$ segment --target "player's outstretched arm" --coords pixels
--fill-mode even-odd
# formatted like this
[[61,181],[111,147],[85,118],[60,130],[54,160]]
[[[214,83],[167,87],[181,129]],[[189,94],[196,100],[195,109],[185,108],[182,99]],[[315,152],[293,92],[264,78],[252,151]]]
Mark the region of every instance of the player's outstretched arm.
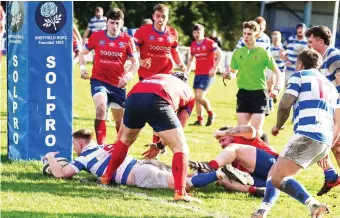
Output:
[[82,79],[88,79],[89,77],[89,75],[86,69],[85,64],[86,64],[85,55],[86,55],[91,51],[89,50],[85,47],[80,51],[79,56],[79,64],[81,76]]
[[191,55],[188,61],[187,66],[187,71],[183,73],[187,73],[186,74],[188,78],[191,71],[192,62],[194,61],[195,57],[196,56]]
[[54,157],[60,152],[50,152],[46,154],[44,158],[47,159],[48,163],[49,163],[51,172],[54,177],[59,178],[70,178],[77,174],[75,170],[69,165],[67,165],[64,167],[61,166],[60,163],[58,163],[56,158]]
[[221,51],[220,47],[217,47],[215,51],[214,52],[216,56],[216,60],[214,65],[210,72],[209,71],[209,76],[212,77],[216,74],[219,64],[220,65],[222,58],[222,54],[223,56],[222,49]]
[[252,139],[256,137],[256,132],[255,128],[249,125],[242,125],[235,127],[227,129],[228,130],[218,130],[214,133],[214,137],[218,139],[225,136],[241,136],[247,139]]
[[181,68],[182,72],[185,72],[183,73],[187,72],[187,68],[182,59],[180,55],[178,47],[174,48],[173,49],[172,47],[171,52],[173,59],[177,65]]

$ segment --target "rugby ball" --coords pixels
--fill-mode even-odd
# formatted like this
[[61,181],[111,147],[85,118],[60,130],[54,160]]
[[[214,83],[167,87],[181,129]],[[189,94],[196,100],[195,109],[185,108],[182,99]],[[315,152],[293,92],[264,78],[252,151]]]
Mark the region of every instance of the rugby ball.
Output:
[[[43,174],[46,175],[52,175],[48,161],[45,162],[47,163],[44,163],[42,170]],[[58,163],[60,163],[62,167],[64,167],[69,164],[69,161],[65,158],[61,157],[57,157],[59,158],[56,158]]]

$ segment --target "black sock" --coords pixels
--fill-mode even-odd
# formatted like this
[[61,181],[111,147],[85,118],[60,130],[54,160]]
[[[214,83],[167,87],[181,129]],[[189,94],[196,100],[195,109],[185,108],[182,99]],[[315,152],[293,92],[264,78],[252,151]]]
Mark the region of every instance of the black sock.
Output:
[[269,142],[267,134],[264,132],[263,133],[261,137],[261,139],[269,145]]

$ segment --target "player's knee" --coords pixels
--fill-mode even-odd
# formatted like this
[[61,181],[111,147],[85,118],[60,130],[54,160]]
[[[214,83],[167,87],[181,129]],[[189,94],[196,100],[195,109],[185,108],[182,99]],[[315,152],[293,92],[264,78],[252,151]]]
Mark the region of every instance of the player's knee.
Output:
[[281,184],[283,180],[283,178],[279,176],[274,174],[271,179],[272,183],[276,188],[281,189]]
[[105,116],[106,110],[106,106],[105,104],[101,104],[97,106],[96,109],[96,117],[99,118],[104,118]]
[[339,157],[340,157],[340,144],[336,144],[332,147],[332,151],[334,155],[334,156]]
[[195,100],[199,102],[199,104],[202,100],[203,99],[201,95],[199,95],[195,97]]

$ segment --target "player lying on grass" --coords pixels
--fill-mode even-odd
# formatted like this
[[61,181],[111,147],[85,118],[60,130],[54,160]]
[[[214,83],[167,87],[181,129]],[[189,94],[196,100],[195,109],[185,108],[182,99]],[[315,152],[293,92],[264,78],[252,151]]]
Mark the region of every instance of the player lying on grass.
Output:
[[[82,129],[72,133],[74,149],[78,157],[74,161],[63,167],[60,164],[55,157],[59,152],[50,152],[46,154],[44,158],[48,161],[52,175],[57,178],[71,178],[82,170],[85,170],[98,178],[102,176],[106,169],[111,156],[112,145],[97,145],[91,144],[92,136],[92,132],[86,129]],[[174,189],[174,181],[171,169],[172,168],[156,160],[136,160],[131,156],[127,156],[116,172],[116,173],[112,178],[111,182],[131,186],[137,186],[137,187],[154,189],[159,188]],[[187,175],[187,186],[186,189],[189,190],[191,186],[188,185],[194,183],[196,175],[189,179],[190,175]],[[224,172],[219,171],[215,173],[220,179],[228,177]],[[199,179],[205,179],[205,186],[212,182],[207,182],[209,179],[199,174]],[[201,183],[199,187],[203,187]],[[210,175],[204,174],[208,177]],[[231,174],[227,172],[229,176]]]
[[[270,146],[261,139],[252,126],[246,125],[243,125],[232,128],[233,127],[223,127],[219,130],[215,132],[215,136],[222,146],[223,150],[215,159],[208,162],[197,162],[189,161],[189,168],[201,171],[212,172],[229,164],[231,164],[238,169],[250,173],[254,181],[254,185],[244,185],[247,183],[241,178],[237,178],[244,183],[243,184],[237,181],[225,179],[220,180],[217,182],[230,190],[235,191],[246,192],[260,196],[264,194],[264,187],[266,187],[266,182],[268,173],[272,165],[276,162],[278,155]],[[199,184],[192,183],[196,186]]]

